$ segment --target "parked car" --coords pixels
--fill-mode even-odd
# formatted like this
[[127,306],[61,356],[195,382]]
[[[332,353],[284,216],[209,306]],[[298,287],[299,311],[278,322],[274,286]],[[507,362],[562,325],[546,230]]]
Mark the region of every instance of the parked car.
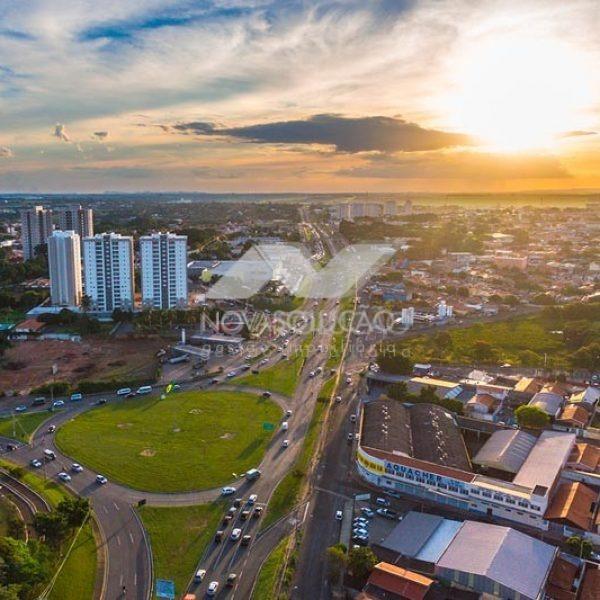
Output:
[[101,485],[105,485],[108,481],[108,479],[104,476],[100,474],[96,476],[96,482]]
[[385,498],[381,497],[377,497],[375,502],[376,502],[377,505],[385,507],[389,506],[390,504],[389,500]]
[[117,390],[116,395],[119,396],[126,396],[132,392],[131,388],[127,387]]
[[395,519],[397,517],[397,513],[389,509],[385,508],[380,508],[375,512],[381,516],[385,518],[391,519]]
[[374,517],[375,513],[373,510],[367,507],[363,507],[362,509],[361,507],[361,513],[366,516],[365,517],[369,518],[369,519]]
[[358,535],[352,537],[352,541],[357,545],[362,546],[367,546],[369,542],[369,538],[366,536],[362,536]]
[[71,393],[70,400],[73,402],[81,401],[83,399],[83,395],[80,393],[73,393],[72,395]]
[[137,390],[137,395],[146,395],[151,393],[152,391],[152,386],[148,385],[144,386],[140,386]]
[[35,398],[32,403],[32,406],[37,406],[42,405],[46,403],[46,398],[44,397],[37,397],[39,398]]

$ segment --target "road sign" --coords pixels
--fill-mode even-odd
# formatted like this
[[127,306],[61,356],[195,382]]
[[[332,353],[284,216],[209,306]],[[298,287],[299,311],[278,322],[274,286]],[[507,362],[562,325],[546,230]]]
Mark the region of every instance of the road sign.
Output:
[[263,422],[262,426],[264,431],[272,431],[275,429],[275,425],[272,423],[267,422]]
[[174,581],[161,579],[157,579],[155,587],[156,589],[156,597],[159,598],[169,600],[174,600],[176,596],[175,595],[175,585]]

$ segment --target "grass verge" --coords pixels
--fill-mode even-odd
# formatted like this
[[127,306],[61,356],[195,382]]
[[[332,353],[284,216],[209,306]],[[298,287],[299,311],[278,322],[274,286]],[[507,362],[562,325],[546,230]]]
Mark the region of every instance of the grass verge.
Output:
[[14,420],[10,417],[0,419],[0,436],[16,439],[26,443],[29,442],[32,433],[45,421],[52,417],[53,413],[46,411],[41,411],[15,416]]
[[61,450],[86,465],[114,480],[137,489],[164,492],[171,492],[212,488],[232,480],[232,473],[241,473],[258,465],[273,434],[263,429],[263,422],[277,422],[281,416],[281,410],[275,403],[254,393],[223,391],[174,393],[163,400],[154,397],[113,403],[83,413],[59,429],[56,441]]
[[252,594],[252,600],[272,600],[276,599],[275,590],[281,576],[281,571],[283,567],[286,547],[289,542],[289,537],[285,537],[273,550],[269,555],[263,564],[258,575]]
[[220,502],[195,506],[173,507],[161,507],[145,506],[138,510],[150,538],[154,561],[154,574],[156,578],[164,578],[174,580],[178,596],[184,593],[189,580],[212,537],[222,516],[223,506]]

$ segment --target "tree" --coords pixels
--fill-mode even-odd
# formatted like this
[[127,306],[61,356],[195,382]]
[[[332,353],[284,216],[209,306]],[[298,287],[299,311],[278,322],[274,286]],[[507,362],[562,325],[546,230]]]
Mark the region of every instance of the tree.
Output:
[[354,548],[350,551],[348,561],[348,568],[354,576],[360,579],[366,579],[375,566],[379,561],[371,549],[367,547],[361,547],[357,548]]
[[574,535],[568,538],[566,542],[567,548],[570,553],[581,558],[589,559],[593,550],[593,546],[591,542],[579,536]]
[[12,584],[22,584],[28,586],[34,585],[44,580],[46,575],[44,567],[41,560],[35,554],[36,544],[28,545],[26,542],[8,537],[4,537],[0,539],[0,584],[3,586],[8,586]]
[[547,426],[549,422],[549,417],[540,407],[526,405],[522,405],[515,410],[515,416],[520,427],[535,429],[541,429]]
[[378,357],[377,362],[382,370],[388,373],[402,375],[408,375],[412,373],[413,367],[413,363],[410,358],[401,353],[399,354],[393,353],[381,353]]
[[338,545],[332,546],[327,549],[328,576],[332,584],[338,583],[347,563],[346,547],[338,543]]
[[592,342],[587,346],[582,347],[573,354],[571,359],[573,366],[589,370],[591,372],[600,369],[600,343],[596,342]]
[[445,331],[441,331],[436,334],[433,338],[432,342],[434,346],[439,353],[443,353],[449,350],[453,347],[453,341],[452,337],[449,333]]
[[73,528],[78,527],[82,525],[89,512],[90,507],[88,499],[79,497],[66,499],[60,502],[57,508],[58,513],[63,517],[65,522],[68,527]]
[[472,351],[473,357],[477,362],[484,362],[492,360],[495,358],[497,353],[494,347],[488,342],[484,340],[478,340],[474,342]]
[[56,511],[48,513],[36,513],[33,524],[37,532],[45,537],[49,544],[56,546],[61,542],[65,535],[68,528],[64,515]]
[[409,395],[407,385],[404,381],[400,382],[394,383],[388,387],[387,391],[387,395],[394,400],[398,400],[402,401],[407,400]]
[[81,303],[81,307],[84,312],[90,311],[92,303],[92,299],[89,295],[85,294],[82,296]]

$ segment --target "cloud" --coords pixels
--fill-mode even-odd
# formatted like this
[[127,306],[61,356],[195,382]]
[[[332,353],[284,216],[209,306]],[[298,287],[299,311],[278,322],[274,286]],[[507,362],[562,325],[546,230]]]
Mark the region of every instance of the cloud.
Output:
[[66,126],[58,122],[55,126],[53,136],[62,141],[69,143],[72,142],[66,130]]
[[97,131],[93,133],[93,137],[98,140],[100,141],[104,141],[108,136],[109,135],[108,131]]
[[13,152],[12,152],[11,148],[10,148],[6,146],[0,146],[0,158],[10,158],[14,156]]
[[340,152],[354,153],[363,152],[381,152],[386,153],[427,151],[470,144],[469,136],[425,128],[400,118],[374,116],[351,118],[333,114],[318,114],[305,119],[256,124],[242,127],[220,128],[208,122],[192,122],[173,125],[172,129],[178,132],[209,136],[226,136],[263,144],[313,144],[333,146]]
[[593,131],[581,130],[572,130],[574,131],[570,131],[563,133],[561,137],[565,138],[576,137],[590,136],[597,135],[597,132]]
[[437,153],[397,156],[373,156],[359,166],[339,170],[336,175],[346,177],[381,179],[465,179],[473,180],[538,179],[564,179],[572,176],[554,156],[534,156],[495,154],[471,152],[457,152],[451,153],[437,152]]

